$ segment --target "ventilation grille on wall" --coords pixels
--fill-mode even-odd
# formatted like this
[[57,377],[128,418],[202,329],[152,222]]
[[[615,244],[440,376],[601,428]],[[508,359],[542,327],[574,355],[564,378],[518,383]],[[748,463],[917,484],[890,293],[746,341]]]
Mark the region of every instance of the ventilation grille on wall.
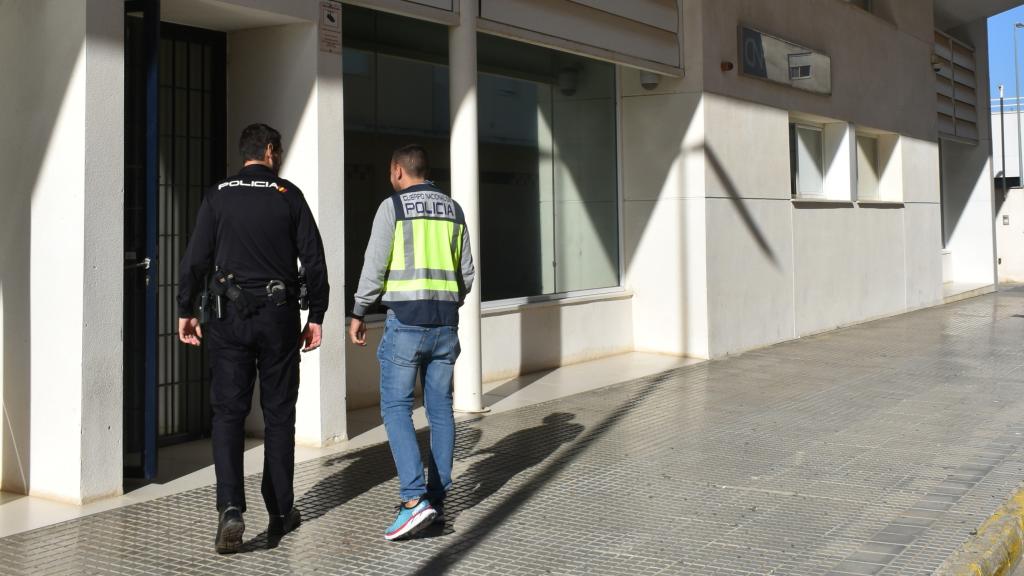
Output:
[[978,123],[976,88],[976,62],[973,48],[936,29],[934,47],[933,66],[936,76],[936,88],[938,119],[938,130],[940,137],[951,137],[977,143],[978,136]]

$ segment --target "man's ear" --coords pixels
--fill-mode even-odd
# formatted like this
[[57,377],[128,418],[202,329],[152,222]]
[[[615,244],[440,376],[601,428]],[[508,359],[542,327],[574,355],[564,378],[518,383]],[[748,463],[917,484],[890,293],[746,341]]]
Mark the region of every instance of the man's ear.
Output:
[[272,163],[273,159],[274,148],[272,143],[268,143],[265,149],[264,156],[264,161],[267,162]]

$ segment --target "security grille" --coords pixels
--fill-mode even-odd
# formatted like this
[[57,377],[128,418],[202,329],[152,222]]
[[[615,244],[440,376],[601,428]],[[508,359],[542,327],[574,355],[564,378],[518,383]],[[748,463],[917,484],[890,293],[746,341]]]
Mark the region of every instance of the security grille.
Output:
[[198,438],[209,434],[210,411],[208,399],[209,381],[206,360],[202,351],[179,343],[177,337],[177,294],[180,263],[195,221],[204,188],[223,176],[225,167],[224,74],[224,34],[216,32],[162,23],[159,72],[159,144],[160,156],[158,198],[159,208],[158,241],[159,245],[157,419],[159,442],[164,445]]
[[940,136],[954,138],[976,144],[978,137],[976,62],[974,49],[944,33],[936,29],[934,47],[933,66],[936,76],[936,86],[938,117],[938,129]]

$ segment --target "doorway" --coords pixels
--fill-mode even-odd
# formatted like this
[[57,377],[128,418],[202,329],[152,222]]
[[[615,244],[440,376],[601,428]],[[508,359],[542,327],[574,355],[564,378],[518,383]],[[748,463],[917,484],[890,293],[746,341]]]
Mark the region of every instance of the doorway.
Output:
[[206,437],[210,433],[209,372],[203,349],[186,348],[177,341],[177,295],[179,264],[187,244],[205,187],[224,177],[226,148],[225,33],[160,22],[158,2],[126,2],[125,35],[125,156],[124,397],[124,460],[126,477],[151,479],[157,476],[157,450],[162,447]]

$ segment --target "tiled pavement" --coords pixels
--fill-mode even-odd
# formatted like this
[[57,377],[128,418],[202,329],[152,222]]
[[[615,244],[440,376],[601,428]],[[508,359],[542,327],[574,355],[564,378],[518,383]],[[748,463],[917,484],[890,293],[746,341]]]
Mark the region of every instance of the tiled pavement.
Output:
[[386,543],[381,536],[396,501],[396,481],[386,444],[298,465],[296,485],[305,524],[272,550],[259,532],[267,519],[259,507],[259,477],[249,477],[248,552],[225,558],[212,553],[214,492],[208,487],[95,515],[0,540],[0,573],[7,574],[551,574],[930,574],[1024,478],[1024,315],[1024,291],[1009,291],[811,337],[734,357],[459,424],[455,486],[449,500],[449,523],[406,543]]

